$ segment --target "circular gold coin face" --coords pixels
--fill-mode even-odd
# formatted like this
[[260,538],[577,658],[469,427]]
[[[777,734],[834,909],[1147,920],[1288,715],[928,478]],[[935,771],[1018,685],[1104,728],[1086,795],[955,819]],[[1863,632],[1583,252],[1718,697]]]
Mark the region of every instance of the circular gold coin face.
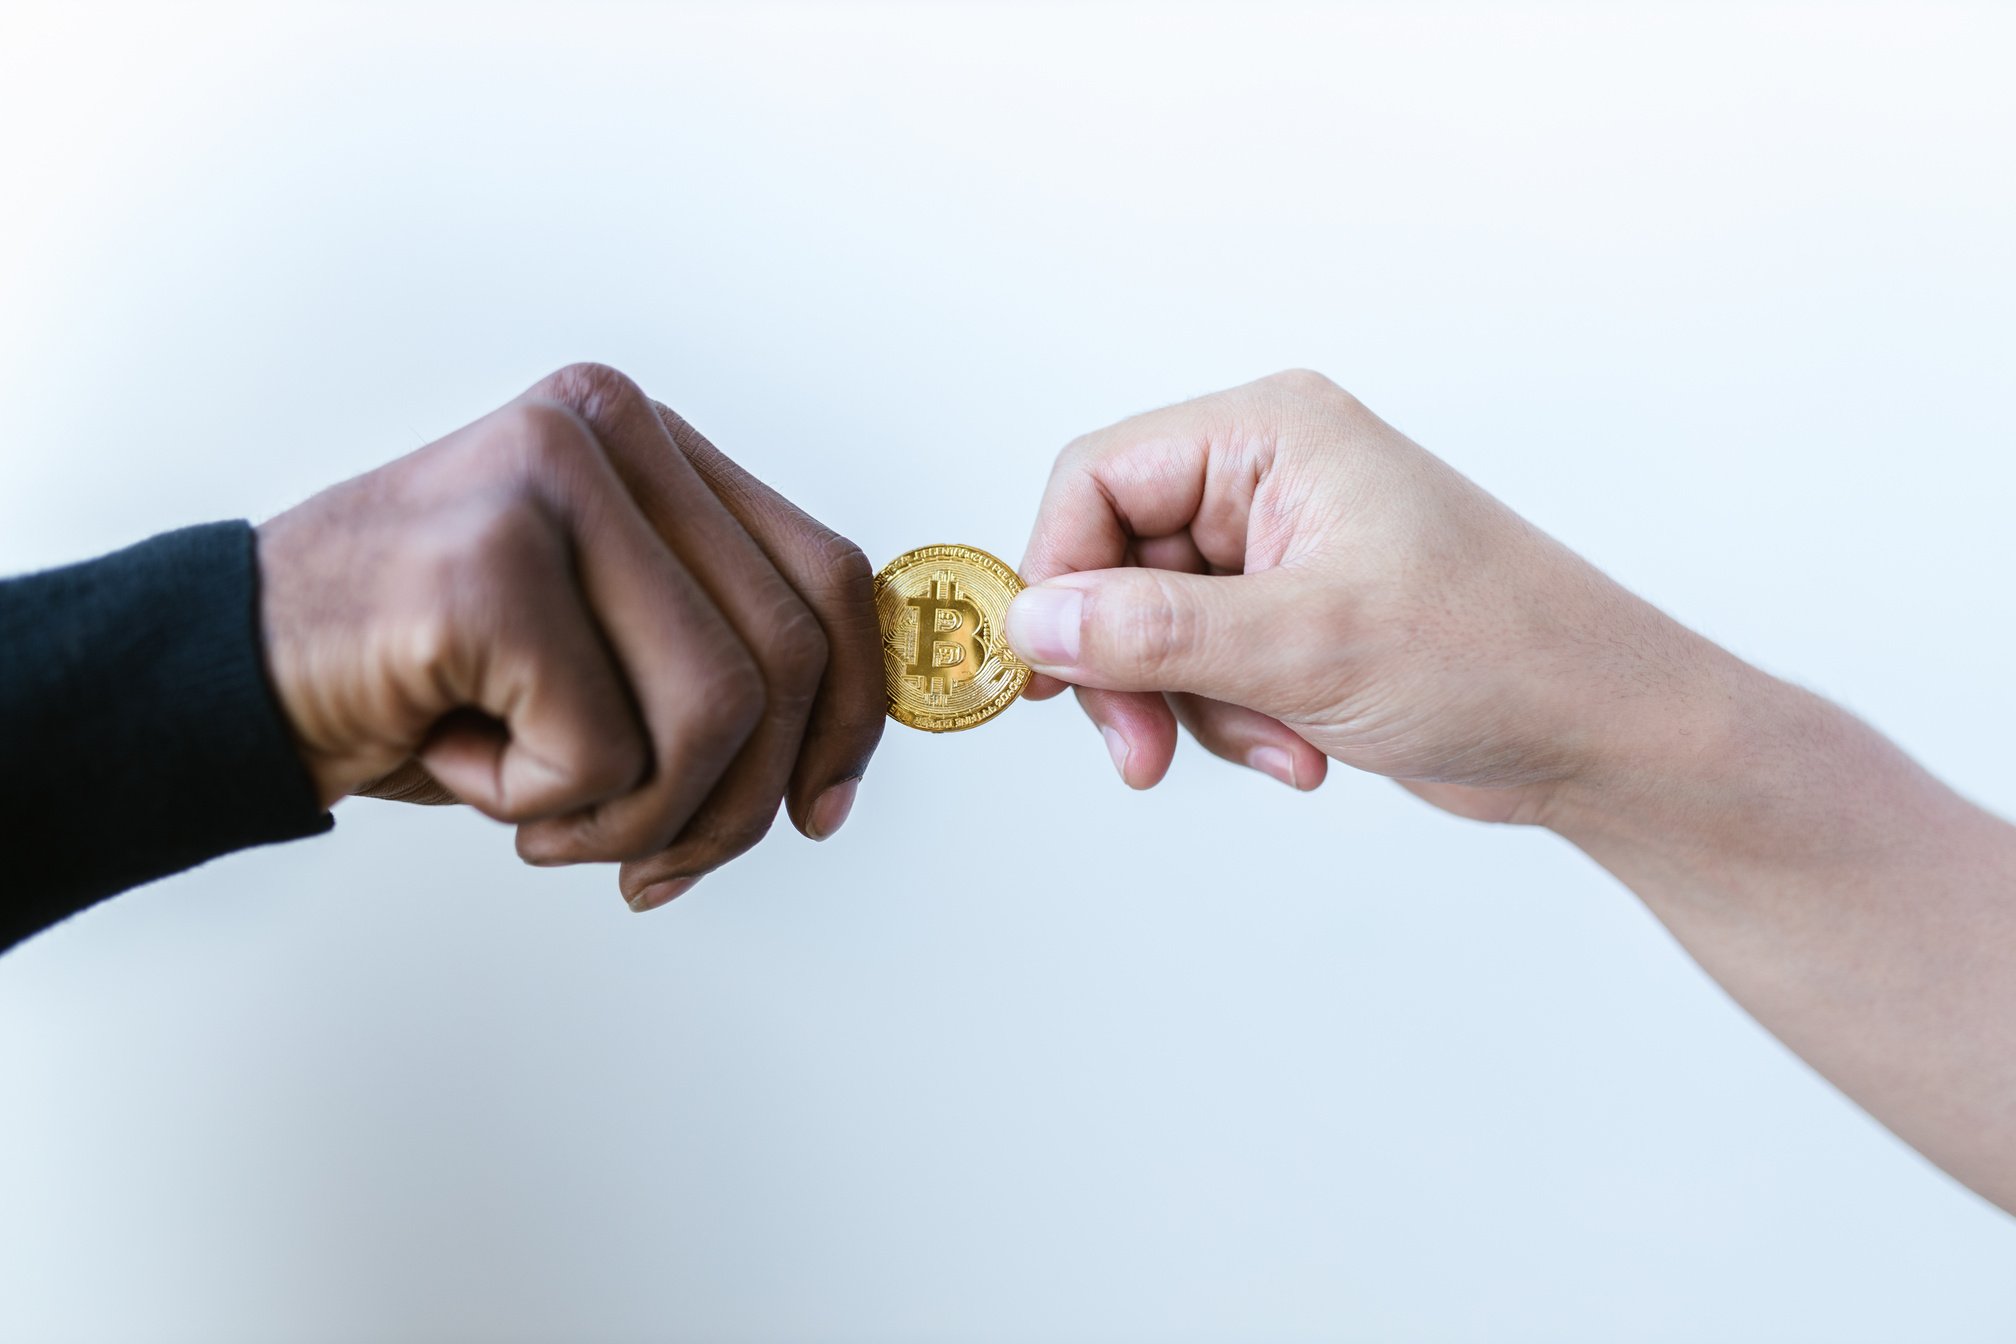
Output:
[[931,732],[957,731],[975,726],[997,715],[1018,697],[1030,676],[1030,668],[1009,649],[1002,632],[1009,603],[1024,586],[1010,566],[979,548],[949,544],[916,548],[887,563],[875,578],[875,594],[881,626],[888,714],[901,724]]

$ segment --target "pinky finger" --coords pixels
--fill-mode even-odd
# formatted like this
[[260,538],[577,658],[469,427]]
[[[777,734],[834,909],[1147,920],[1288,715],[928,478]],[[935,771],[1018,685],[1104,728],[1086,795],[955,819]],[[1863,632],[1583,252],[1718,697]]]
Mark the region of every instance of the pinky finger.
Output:
[[1276,719],[1247,708],[1191,694],[1170,694],[1167,698],[1178,720],[1204,748],[1220,758],[1247,766],[1301,791],[1315,790],[1326,776],[1328,760],[1321,752]]

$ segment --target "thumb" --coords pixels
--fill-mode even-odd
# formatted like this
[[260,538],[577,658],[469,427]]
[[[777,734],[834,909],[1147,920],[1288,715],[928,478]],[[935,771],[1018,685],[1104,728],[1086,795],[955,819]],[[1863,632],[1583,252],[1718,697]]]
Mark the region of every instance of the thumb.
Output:
[[1292,627],[1279,620],[1287,599],[1278,570],[1257,575],[1209,576],[1154,569],[1124,568],[1067,574],[1027,589],[1013,600],[1006,619],[1007,642],[1036,670],[1078,686],[1127,691],[1187,691],[1240,705],[1264,699],[1266,652],[1275,649]]

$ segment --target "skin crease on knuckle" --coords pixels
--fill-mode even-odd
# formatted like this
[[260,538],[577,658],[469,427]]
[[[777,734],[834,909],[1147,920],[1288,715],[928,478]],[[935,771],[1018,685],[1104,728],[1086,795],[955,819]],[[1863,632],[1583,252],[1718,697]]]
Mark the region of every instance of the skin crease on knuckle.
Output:
[[[719,778],[757,730],[767,710],[768,698],[755,662],[738,648],[732,656],[718,658],[711,670],[694,676],[686,690],[684,707],[660,740],[660,753],[650,785],[705,763],[711,777]],[[607,857],[628,861],[645,859],[670,847],[691,819],[706,808],[702,798],[690,813],[671,817],[660,811],[638,814],[635,823],[623,829],[621,841]]]
[[777,608],[765,625],[758,661],[762,664],[772,715],[802,714],[816,694],[830,654],[829,641],[816,615],[794,594],[780,595]]
[[544,866],[607,862],[626,863],[647,859],[664,851],[688,825],[687,813],[672,814],[662,807],[648,810],[615,808],[607,805],[521,827],[520,852],[529,862]]
[[[768,709],[768,696],[759,667],[747,653],[737,649],[732,657],[718,659],[709,673],[696,678],[690,694],[698,729],[692,729],[690,740],[696,750],[731,756],[755,733]],[[661,772],[670,766],[661,762]]]
[[830,599],[835,604],[873,618],[873,567],[860,547],[842,535],[822,528],[812,547],[815,569],[808,598]]
[[[872,595],[873,569],[864,552],[850,540],[813,520],[788,502],[744,483],[715,452],[696,457],[696,467],[719,496],[731,500],[748,516],[750,533],[809,608],[821,635],[850,633],[853,625],[876,629]],[[819,648],[817,661],[823,666],[830,649]]]
[[[712,812],[703,798],[690,815],[645,817],[624,832],[622,842],[603,857],[631,864],[644,863],[651,873],[646,882],[704,871],[756,844],[768,832],[776,810],[736,816],[732,821]],[[752,662],[746,673],[712,678],[712,690],[694,687],[694,712],[683,719],[675,735],[679,740],[664,753],[676,771],[679,762],[703,760],[721,764],[720,774],[756,732],[769,707]],[[625,882],[625,898],[635,894]]]
[[780,568],[805,606],[812,628],[787,637],[800,646],[771,654],[765,660],[799,669],[795,685],[777,689],[810,710],[799,757],[785,791],[795,819],[802,820],[825,790],[845,779],[860,777],[886,723],[878,648],[880,629],[873,598],[873,569],[860,547],[784,503],[764,503],[757,516],[770,520],[758,539],[774,539],[778,529],[788,529],[784,541],[769,540]]
[[[817,652],[818,675],[812,678],[810,694],[818,694],[833,666],[834,645],[860,644],[872,648],[879,639],[879,622],[874,609],[872,567],[862,549],[844,536],[812,523],[813,533],[806,540],[809,573],[799,582],[799,592],[809,607],[820,641]],[[814,724],[814,728],[857,727],[862,723],[874,724],[877,737],[884,717],[880,678],[857,687],[848,702],[834,705],[833,713],[838,723]],[[804,650],[807,665],[812,664],[811,650]]]
[[[1126,652],[1123,674],[1141,685],[1155,685],[1165,680],[1168,672],[1194,646],[1199,633],[1195,627],[1195,609],[1190,603],[1180,602],[1157,571],[1143,569],[1137,591],[1126,598],[1113,633],[1115,644]],[[1089,629],[1102,629],[1100,600],[1095,597],[1082,617]]]
[[[768,723],[771,731],[801,734],[818,693],[828,655],[828,640],[812,611],[792,596],[780,600],[781,613],[772,620],[756,659],[764,669],[764,693],[749,737],[756,737]],[[753,847],[770,830],[789,781],[788,769],[776,782],[776,792],[761,802],[728,810],[707,804],[669,844],[681,868],[705,871]]]

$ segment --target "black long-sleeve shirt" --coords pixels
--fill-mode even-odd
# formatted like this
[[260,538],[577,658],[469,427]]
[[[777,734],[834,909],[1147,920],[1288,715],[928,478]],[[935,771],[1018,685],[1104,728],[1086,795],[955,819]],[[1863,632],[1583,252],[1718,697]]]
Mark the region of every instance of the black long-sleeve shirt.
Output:
[[255,533],[242,521],[174,531],[99,559],[0,583],[0,951],[118,891],[238,849],[323,832],[334,823],[318,801],[269,681],[262,652]]

